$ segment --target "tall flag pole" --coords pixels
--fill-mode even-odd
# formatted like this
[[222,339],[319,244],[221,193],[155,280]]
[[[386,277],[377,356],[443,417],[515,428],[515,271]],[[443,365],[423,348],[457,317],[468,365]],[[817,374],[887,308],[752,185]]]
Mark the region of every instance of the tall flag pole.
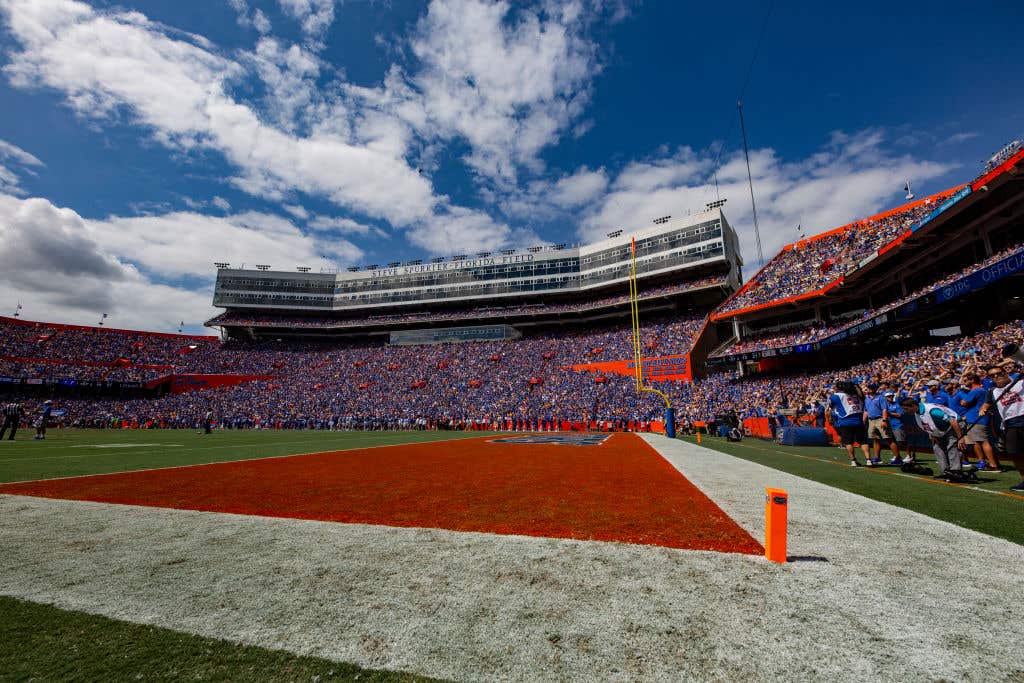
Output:
[[745,157],[748,176],[748,182],[751,199],[753,220],[759,263],[759,267],[763,267],[764,263],[764,257],[757,214],[750,166],[748,146],[742,107],[741,99],[737,104],[738,106]]

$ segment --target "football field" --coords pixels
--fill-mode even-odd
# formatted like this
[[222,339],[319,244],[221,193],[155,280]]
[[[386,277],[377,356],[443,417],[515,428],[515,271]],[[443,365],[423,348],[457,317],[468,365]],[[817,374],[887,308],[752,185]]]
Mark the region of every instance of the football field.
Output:
[[[53,431],[45,442],[17,441],[0,447],[0,616],[0,669],[18,678],[195,678],[203,680],[411,680],[418,676],[455,680],[677,680],[684,678],[907,680],[1012,678],[1024,672],[1024,659],[1014,646],[1024,632],[1013,608],[1024,552],[1015,531],[978,534],[979,518],[1001,529],[1024,501],[994,493],[998,483],[958,490],[917,479],[836,467],[828,450],[782,449],[764,442],[747,442],[740,451],[632,434],[545,435],[438,432],[303,432],[73,431]],[[791,493],[788,564],[769,564],[763,557],[764,487],[777,485]]]

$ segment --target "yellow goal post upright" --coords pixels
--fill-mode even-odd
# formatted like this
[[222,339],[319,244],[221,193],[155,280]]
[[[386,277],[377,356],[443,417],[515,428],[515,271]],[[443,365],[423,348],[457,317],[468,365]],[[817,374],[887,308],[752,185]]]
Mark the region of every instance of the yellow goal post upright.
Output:
[[666,437],[675,438],[675,416],[669,397],[664,392],[649,386],[645,386],[643,376],[643,353],[640,329],[635,236],[631,240],[631,266],[629,280],[629,291],[632,325],[632,335],[636,389],[638,393],[647,392],[657,394],[665,401],[665,417],[664,421]]

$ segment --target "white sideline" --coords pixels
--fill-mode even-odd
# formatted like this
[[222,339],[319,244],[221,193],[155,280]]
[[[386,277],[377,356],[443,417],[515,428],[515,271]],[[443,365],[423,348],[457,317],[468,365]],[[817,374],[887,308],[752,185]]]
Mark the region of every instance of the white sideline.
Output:
[[790,553],[827,559],[774,565],[759,557],[619,544],[303,521],[8,496],[0,498],[0,593],[118,618],[381,668],[410,671],[457,680],[669,680],[992,680],[1024,671],[1024,622],[1018,613],[1023,547],[699,447],[651,436],[648,442],[756,537],[762,537],[764,486],[777,484],[791,493]]

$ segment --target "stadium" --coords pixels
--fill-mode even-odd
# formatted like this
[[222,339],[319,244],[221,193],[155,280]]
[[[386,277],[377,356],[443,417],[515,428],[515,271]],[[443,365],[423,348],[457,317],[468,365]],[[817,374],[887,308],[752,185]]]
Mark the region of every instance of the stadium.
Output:
[[[749,150],[742,103],[774,10],[751,37],[739,107],[742,147],[614,152],[595,164],[583,141],[609,111],[584,122],[576,111],[601,96],[576,84],[598,23],[611,32],[636,9],[432,0],[405,45],[379,25],[374,48],[440,62],[434,73],[394,65],[370,88],[331,62],[333,45],[367,37],[330,34],[336,3],[230,2],[208,21],[257,35],[254,50],[215,49],[204,25],[165,23],[157,11],[109,10],[58,0],[45,7],[0,0],[0,34],[13,41],[2,73],[16,90],[43,83],[96,132],[111,124],[91,110],[147,129],[141,152],[113,134],[100,147],[126,171],[114,182],[102,163],[79,178],[89,188],[136,182],[156,198],[207,182],[233,191],[173,212],[157,201],[117,217],[100,191],[91,218],[28,195],[49,164],[0,138],[0,271],[0,291],[19,298],[0,328],[0,680],[451,681],[1022,681],[1024,624],[1016,604],[1024,544],[1024,147],[1017,138],[974,167],[953,159],[955,134],[928,142],[934,161],[916,164],[910,152],[882,153],[876,138],[834,131],[828,144],[791,163],[770,149]],[[581,172],[552,179],[558,156],[523,152],[533,138],[554,127]],[[149,326],[35,312],[88,310],[98,301],[159,322]],[[505,231],[466,197],[475,193],[531,227]],[[793,240],[779,238],[776,216],[800,216],[787,205],[809,206]],[[176,299],[199,291],[203,316],[180,324]],[[517,101],[544,72],[563,66],[533,103]],[[485,56],[488,69],[459,71],[462,44]],[[510,84],[487,70],[530,57]],[[275,212],[231,208],[241,198],[276,205]],[[183,167],[153,172],[165,147]],[[706,92],[664,109],[703,109]],[[489,86],[512,113],[506,117],[480,93]],[[472,169],[443,187],[446,163]],[[644,128],[641,106],[617,130]],[[487,134],[458,128],[472,120]],[[434,45],[434,33],[460,38]]]

